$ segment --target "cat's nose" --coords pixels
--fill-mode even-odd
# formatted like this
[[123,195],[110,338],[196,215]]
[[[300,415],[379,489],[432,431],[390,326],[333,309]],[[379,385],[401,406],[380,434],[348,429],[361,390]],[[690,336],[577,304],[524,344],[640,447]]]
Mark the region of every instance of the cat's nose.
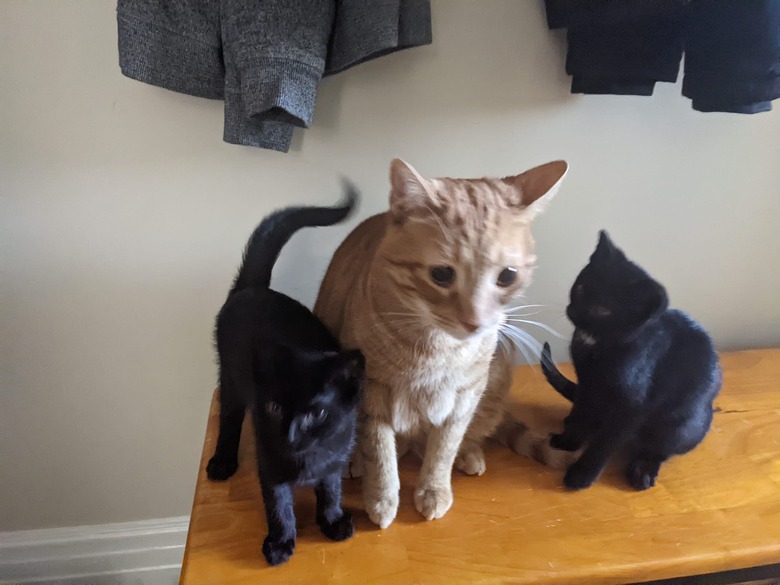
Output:
[[461,324],[468,333],[474,333],[480,328],[480,324],[476,322],[470,321],[460,320]]

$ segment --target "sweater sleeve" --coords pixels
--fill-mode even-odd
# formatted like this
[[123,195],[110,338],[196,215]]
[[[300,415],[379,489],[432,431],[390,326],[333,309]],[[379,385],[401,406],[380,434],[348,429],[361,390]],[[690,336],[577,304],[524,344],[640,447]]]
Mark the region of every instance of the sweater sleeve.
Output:
[[334,74],[369,60],[401,50],[432,43],[431,13],[429,0],[340,0],[337,5],[325,75]]

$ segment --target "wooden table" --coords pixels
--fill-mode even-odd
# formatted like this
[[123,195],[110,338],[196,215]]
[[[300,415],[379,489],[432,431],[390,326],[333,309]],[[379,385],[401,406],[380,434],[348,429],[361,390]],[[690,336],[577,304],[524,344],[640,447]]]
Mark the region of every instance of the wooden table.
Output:
[[[412,490],[419,463],[409,455],[401,461],[401,501],[397,520],[388,530],[380,531],[361,509],[359,480],[345,480],[345,504],[356,518],[356,536],[341,544],[325,540],[314,521],[314,497],[311,489],[297,491],[298,542],[295,554],[285,566],[268,568],[260,550],[266,529],[251,440],[242,440],[239,472],[226,483],[208,482],[204,466],[213,452],[217,434],[218,404],[213,400],[196,489],[181,579],[185,585],[268,584],[411,584],[498,583],[560,585],[642,582],[780,563],[780,349],[728,353],[721,356],[726,378],[710,434],[694,452],[665,464],[655,488],[641,493],[627,488],[618,469],[610,469],[592,488],[572,494],[561,489],[562,472],[545,468],[494,443],[487,448],[488,471],[479,478],[453,473],[454,505],[445,518],[426,523],[413,507]],[[567,412],[567,404],[547,386],[537,368],[524,367],[517,370],[513,391],[517,412],[548,429],[555,429]],[[780,565],[763,569],[780,574]]]

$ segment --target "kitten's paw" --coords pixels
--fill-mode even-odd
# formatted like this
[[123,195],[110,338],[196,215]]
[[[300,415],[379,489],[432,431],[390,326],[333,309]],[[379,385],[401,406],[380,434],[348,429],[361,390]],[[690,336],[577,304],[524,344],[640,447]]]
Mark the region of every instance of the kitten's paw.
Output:
[[344,511],[341,517],[332,523],[328,523],[322,518],[319,523],[322,533],[328,538],[334,541],[343,541],[348,539],[353,535],[354,529],[351,513]]
[[649,489],[655,485],[658,472],[658,465],[653,463],[641,460],[637,460],[630,463],[626,470],[626,477],[630,485],[637,490],[641,491]]
[[455,467],[462,472],[468,475],[481,475],[485,473],[486,469],[486,463],[483,451],[479,446],[473,445],[467,447],[463,444],[455,462]]
[[268,563],[273,566],[281,564],[287,561],[293,554],[295,547],[295,539],[278,539],[274,538],[269,534],[265,539],[262,548],[263,553]]
[[598,477],[597,473],[595,474],[589,470],[584,470],[579,468],[575,465],[570,466],[565,475],[563,482],[565,487],[572,490],[578,490],[586,488],[592,485]]
[[453,495],[450,486],[440,487],[421,487],[416,489],[414,496],[415,508],[428,520],[437,519],[443,517],[453,504]]
[[575,451],[579,449],[581,445],[577,444],[577,442],[566,436],[564,432],[560,434],[551,434],[549,442],[550,446],[555,449],[565,451]]
[[218,457],[216,454],[210,460],[207,465],[207,475],[210,480],[215,481],[220,481],[228,479],[236,472],[238,465],[237,460]]
[[394,493],[365,502],[366,511],[371,521],[383,529],[387,528],[394,520],[397,514],[399,502],[398,492]]

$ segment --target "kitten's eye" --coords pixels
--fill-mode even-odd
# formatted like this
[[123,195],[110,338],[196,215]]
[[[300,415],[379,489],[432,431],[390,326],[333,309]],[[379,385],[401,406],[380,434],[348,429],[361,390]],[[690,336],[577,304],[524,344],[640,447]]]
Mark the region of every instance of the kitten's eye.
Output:
[[321,409],[315,413],[315,420],[318,422],[323,422],[327,417],[327,411],[323,409]]
[[444,288],[449,288],[454,283],[455,277],[455,270],[450,266],[435,266],[430,268],[430,276],[433,282],[437,285]]
[[589,311],[592,316],[599,317],[606,317],[611,315],[612,311],[605,307],[596,305],[596,306],[591,307]]
[[512,267],[507,267],[502,270],[499,275],[497,279],[497,285],[501,287],[508,287],[515,283],[518,277],[518,272],[516,268]]
[[265,410],[267,414],[277,415],[281,413],[281,408],[278,403],[271,401],[265,402]]

